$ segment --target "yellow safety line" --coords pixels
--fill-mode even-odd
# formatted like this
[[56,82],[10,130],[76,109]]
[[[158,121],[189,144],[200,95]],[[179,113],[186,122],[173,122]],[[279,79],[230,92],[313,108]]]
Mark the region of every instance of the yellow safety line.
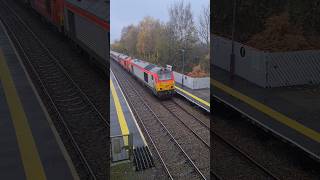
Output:
[[[112,81],[110,78],[110,86],[116,109],[117,114],[120,127],[123,136],[124,135],[129,135],[129,131],[125,118],[120,102],[116,91]],[[126,139],[125,136],[123,137],[125,146],[128,146],[128,136]]]
[[28,121],[21,102],[11,76],[3,54],[0,48],[0,78],[4,87],[4,91],[8,104],[10,111],[11,116],[15,129],[18,144],[20,151],[21,157],[23,164],[26,177],[28,180],[32,180],[36,179],[41,180],[45,180],[46,178],[43,166],[41,162],[37,148],[33,137],[32,132],[29,126]]
[[197,97],[194,95],[182,89],[177,86],[174,87],[186,94],[190,96],[200,102],[204,104],[209,107],[210,107],[210,103],[209,103],[202,99],[198,97]]
[[218,80],[211,79],[211,84],[216,87],[223,91],[244,102],[258,110],[262,112],[263,112],[269,116],[293,129],[310,138],[319,143],[320,143],[320,133],[307,127],[288,117],[282,114],[263,104],[239,92],[217,81]]
[[[138,124],[137,123],[137,122],[134,115],[133,114],[133,113],[130,107],[126,98],[123,93],[122,89],[120,87],[119,89],[120,91],[122,96],[124,99],[129,110],[131,114],[132,119],[133,117],[134,123],[135,123],[138,130],[140,134],[145,145],[147,145],[147,143],[144,137]],[[110,76],[111,74],[113,78],[114,77],[116,83],[119,88],[119,84],[112,70],[110,68]]]

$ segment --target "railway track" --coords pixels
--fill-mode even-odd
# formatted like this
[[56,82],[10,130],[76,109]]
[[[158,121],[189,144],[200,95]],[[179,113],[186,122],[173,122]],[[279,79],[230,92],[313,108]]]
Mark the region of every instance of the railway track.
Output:
[[0,0],[0,17],[16,47],[30,75],[34,81],[42,97],[44,96],[45,103],[58,131],[64,142],[81,179],[101,179],[106,177],[105,170],[106,165],[101,162],[97,163],[97,159],[101,159],[101,157],[105,157],[106,152],[92,152],[93,148],[106,149],[107,135],[109,124],[88,97],[73,80],[64,68],[26,23],[22,19],[17,12],[10,7],[5,1]]
[[[204,142],[204,138],[209,137],[210,137],[210,126],[200,119],[199,116],[195,115],[191,113],[187,110],[185,109],[173,99],[174,100],[164,102],[162,103],[171,113],[176,114],[177,118],[181,121],[185,121],[187,119],[192,119],[190,118],[186,118],[186,116],[181,114],[185,114],[193,118],[194,121],[185,122],[184,124],[202,141],[206,144],[209,149],[210,146],[206,142],[209,142],[209,138],[205,141]],[[236,153],[237,155],[243,157],[241,158],[246,161],[251,165],[249,166],[254,166],[260,171],[264,173],[261,173],[266,175],[267,179],[278,179],[277,177],[259,163],[253,159],[251,157],[217,133],[213,131],[211,135],[214,140],[224,144],[226,148],[225,151],[233,151],[233,156],[234,158]],[[212,175],[217,179],[223,179],[222,176],[218,175],[219,173],[212,171]],[[258,177],[261,178],[261,176]],[[203,133],[206,132],[208,133]]]
[[[216,143],[215,144],[216,146],[218,142],[220,147],[221,145],[225,145],[224,152],[229,151],[231,155],[233,153],[232,158],[235,158],[236,156],[240,157],[243,161],[246,161],[248,166],[246,167],[252,169],[252,167],[256,168],[257,171],[260,171],[262,176],[257,176],[257,178],[261,178],[264,176],[268,179],[279,179],[279,178],[258,162],[252,158],[245,152],[240,149],[232,143],[227,140],[221,135],[218,133],[212,130],[211,134],[211,138],[213,138]],[[203,136],[203,132],[205,131],[209,133],[210,131],[210,126],[203,120],[199,118],[199,115],[193,114],[187,110],[178,103],[177,103],[175,99],[173,98],[169,103],[168,105],[167,102],[163,103],[162,104],[172,113],[177,114],[176,117],[177,115],[182,122],[186,119],[191,119],[189,118],[185,118],[187,117],[180,115],[184,113],[192,117],[194,121],[186,122],[186,126],[189,126],[190,130],[194,132],[198,136],[202,137],[206,137],[208,135]],[[214,178],[216,179],[224,179],[218,172],[213,171],[211,172]],[[209,138],[208,141],[209,143]]]
[[[140,121],[145,132],[148,136],[151,142],[152,143],[162,165],[167,174],[170,179],[209,179],[207,174],[204,174],[200,169],[194,159],[190,153],[190,149],[186,150],[186,144],[182,144],[182,142],[187,143],[182,139],[186,138],[183,133],[179,134],[173,132],[166,122],[167,117],[162,115],[158,115],[144,98],[141,94],[127,78],[124,74],[120,73],[116,74],[116,78],[121,82],[120,85],[124,92],[130,104],[136,115]],[[118,65],[111,63],[113,67]]]
[[[219,152],[221,151],[227,153],[226,157],[230,157],[230,163],[236,159],[243,169],[247,169],[250,177],[255,177],[259,179],[279,179],[279,178],[258,162],[253,159],[249,155],[227,140],[221,135],[216,132],[211,131],[211,137],[215,139],[214,148],[219,148]],[[201,119],[197,115],[190,112],[182,106],[174,99],[163,101],[161,103],[165,109],[184,125],[184,127],[188,129],[198,140],[202,142],[202,144],[206,146],[206,148],[210,148],[209,142],[210,132],[210,126],[208,122]],[[218,169],[214,169],[209,172],[216,179],[227,179],[228,175],[221,173]],[[137,94],[142,94],[143,92],[141,91]],[[244,173],[239,171],[239,175]],[[126,75],[130,75],[127,72]],[[131,90],[133,87],[131,84]],[[224,160],[229,161],[224,158]],[[128,79],[125,80],[128,81]]]
[[[271,172],[265,167],[255,160],[250,156],[239,148],[233,144],[231,143],[222,136],[215,132],[212,132],[211,136],[214,140],[214,151],[223,152],[223,155],[217,154],[217,156],[216,160],[218,161],[220,156],[220,160],[222,160],[226,162],[231,162],[236,163],[239,167],[237,170],[237,172],[227,173],[227,171],[221,172],[223,171],[216,170],[220,168],[219,167],[215,168],[214,173],[220,177],[215,179],[228,179],[232,177],[234,178],[235,176],[239,178],[243,177],[247,178],[248,177],[255,179],[272,179],[279,180],[279,178]],[[227,167],[221,167],[223,168],[221,169],[225,168]]]
[[179,105],[176,101],[172,100],[168,100],[166,101],[162,101],[161,104],[188,129],[209,149],[210,147],[210,127],[197,117],[192,114]]

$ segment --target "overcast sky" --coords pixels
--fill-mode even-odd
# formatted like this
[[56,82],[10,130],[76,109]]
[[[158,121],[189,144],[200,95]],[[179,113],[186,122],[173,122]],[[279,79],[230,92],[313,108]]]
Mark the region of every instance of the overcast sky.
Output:
[[[110,34],[111,38],[111,44],[115,39],[120,39],[121,33],[122,28],[131,24],[137,25],[145,16],[150,16],[156,19],[160,19],[161,22],[167,22],[169,18],[168,9],[172,4],[177,1],[182,1],[180,0],[111,0],[110,3],[111,8],[110,15],[111,30]],[[209,0],[183,0],[186,2],[190,2],[194,17],[194,21],[198,23],[198,16],[199,16],[203,6],[209,5]]]

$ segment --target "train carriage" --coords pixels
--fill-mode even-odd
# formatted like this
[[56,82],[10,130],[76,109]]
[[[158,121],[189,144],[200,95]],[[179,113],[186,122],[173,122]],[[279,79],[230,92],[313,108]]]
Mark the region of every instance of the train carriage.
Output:
[[24,2],[30,4],[33,9],[34,9],[43,17],[49,22],[55,26],[60,30],[62,30],[63,26],[63,12],[64,0],[24,0]]
[[110,0],[23,0],[21,1],[31,6],[31,7],[51,24],[58,28],[60,32],[62,32],[88,53],[90,57],[91,62],[104,71],[107,69],[109,61],[109,14]]
[[86,49],[93,58],[95,63],[100,66],[101,65],[106,69],[109,58],[109,14],[108,5],[109,1],[101,0],[80,0],[82,1],[74,0],[65,0],[64,17],[64,23],[66,34],[84,49]]
[[113,51],[110,51],[110,54],[111,58],[115,60],[115,61],[119,61],[119,55],[121,54]]

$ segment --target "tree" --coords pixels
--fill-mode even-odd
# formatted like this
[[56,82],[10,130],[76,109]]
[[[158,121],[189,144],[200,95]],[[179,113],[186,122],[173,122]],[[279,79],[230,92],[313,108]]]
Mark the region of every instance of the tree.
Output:
[[181,48],[186,48],[196,41],[197,39],[196,28],[194,24],[193,17],[193,15],[191,11],[191,7],[190,3],[189,3],[185,5],[183,1],[179,1],[169,8],[169,13],[170,19],[168,24],[171,29],[172,30],[175,37],[175,40],[180,43]]
[[272,15],[281,13],[285,8],[287,0],[232,0],[224,0],[222,1],[214,1],[212,5],[213,7],[212,12],[213,12],[212,16],[213,18],[211,23],[214,28],[212,29],[214,34],[226,37],[231,39],[232,28],[233,14],[233,7],[232,5],[234,1],[237,1],[236,16],[236,25],[235,40],[245,43],[251,36],[265,29],[264,24],[266,18]]
[[209,6],[206,6],[202,8],[202,13],[199,17],[198,33],[201,41],[203,43],[209,48],[210,46],[210,11]]
[[124,52],[125,50],[125,49],[122,43],[118,40],[117,40],[112,44],[111,45],[111,49],[119,52]]
[[[192,70],[194,66],[200,67],[209,72],[209,49],[205,44],[209,42],[204,41],[201,44],[198,34],[199,31],[193,20],[190,3],[186,5],[183,1],[173,4],[169,9],[170,18],[168,22],[161,22],[157,19],[150,17],[146,17],[141,20],[138,25],[131,25],[123,28],[120,41],[115,41],[111,47],[112,49],[131,56],[137,58],[156,64],[164,66],[167,64],[173,65],[175,71],[182,71],[182,55],[180,49],[185,49],[185,73]],[[205,13],[209,13],[209,9],[207,8]]]
[[159,20],[156,20],[150,17],[145,17],[139,24],[139,29],[137,45],[137,50],[139,54],[153,62],[157,62],[159,54],[158,53],[156,47],[156,42],[159,36],[161,31],[160,30],[161,26]]
[[[193,59],[189,56],[193,54],[193,49],[197,42],[198,41],[197,32],[193,19],[193,15],[191,11],[191,7],[190,3],[185,4],[184,1],[179,1],[172,5],[169,9],[169,16],[168,29],[172,34],[173,35],[172,40],[175,41],[172,51],[174,49],[175,53],[179,53],[180,48],[185,50],[185,63],[187,69],[190,64],[190,62]],[[178,67],[182,67],[182,63],[181,54],[179,59],[179,57],[178,56],[176,64]]]
[[133,55],[133,56],[138,54],[136,48],[137,41],[137,37],[140,29],[133,25],[128,25],[130,26],[125,27],[122,29],[120,42],[122,45],[125,53]]

